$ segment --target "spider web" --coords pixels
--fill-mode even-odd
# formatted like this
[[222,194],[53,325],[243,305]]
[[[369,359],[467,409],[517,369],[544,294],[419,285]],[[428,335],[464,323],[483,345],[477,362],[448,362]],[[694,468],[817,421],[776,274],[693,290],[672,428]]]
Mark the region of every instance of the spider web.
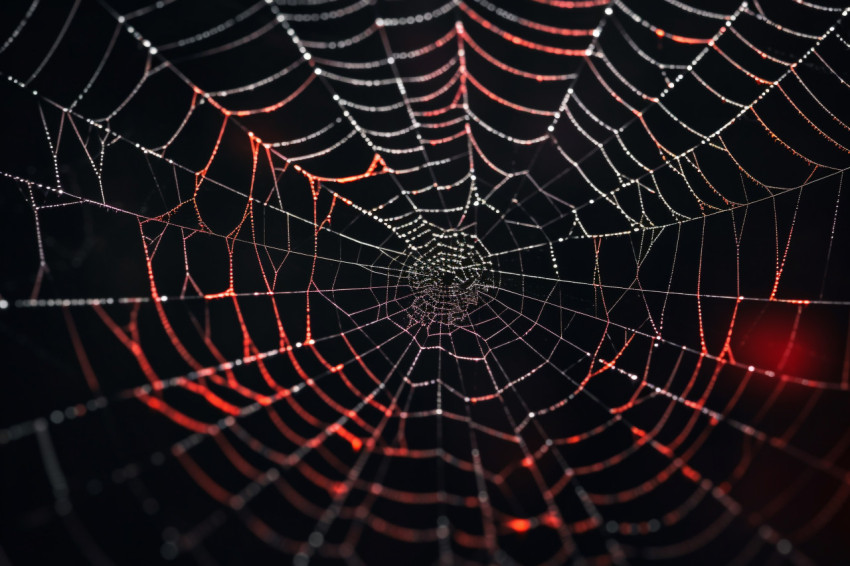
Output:
[[264,0],[256,2],[29,0],[4,3],[0,35],[2,253],[3,409],[0,425],[2,528],[0,563],[227,564],[268,562],[469,564],[836,563],[849,553],[841,534],[850,525],[848,211],[842,192],[850,148],[847,6],[810,1],[464,0]]

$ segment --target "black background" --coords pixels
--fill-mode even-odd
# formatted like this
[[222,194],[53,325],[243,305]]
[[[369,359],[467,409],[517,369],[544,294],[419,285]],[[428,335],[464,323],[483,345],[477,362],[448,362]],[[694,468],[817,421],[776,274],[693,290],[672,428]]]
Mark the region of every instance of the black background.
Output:
[[[230,119],[197,201],[205,229],[186,203],[219,135],[223,115],[210,104],[200,104],[164,153],[176,166],[134,146],[158,149],[176,132],[193,100],[192,84],[209,93],[241,86],[281,70],[301,57],[281,26],[220,54],[206,51],[248,36],[274,18],[266,6],[210,39],[149,55],[127,25],[158,47],[213,27],[250,7],[248,3],[178,1],[119,26],[115,15],[130,13],[145,3],[84,1],[43,4],[0,58],[0,140],[0,294],[10,306],[0,312],[0,546],[0,563],[251,564],[290,560],[299,546],[256,537],[258,518],[287,539],[304,542],[332,496],[297,469],[280,467],[247,446],[237,429],[284,455],[297,450],[268,420],[253,415],[219,435],[260,470],[278,467],[289,492],[268,485],[241,510],[218,503],[202,490],[171,451],[192,434],[133,398],[132,391],[148,382],[139,364],[91,306],[47,304],[50,299],[116,299],[102,308],[120,326],[135,319],[145,354],[158,380],[187,375],[193,368],[171,345],[151,298],[143,238],[157,248],[152,262],[156,285],[172,328],[203,367],[244,356],[243,334],[232,299],[204,300],[190,289],[183,299],[184,249],[193,279],[205,294],[226,290],[231,259],[236,293],[264,291],[260,266],[284,262],[273,299],[293,343],[306,335],[304,293],[312,277],[311,321],[321,356],[342,364],[352,358],[342,332],[393,394],[406,376],[415,383],[436,379],[467,396],[488,395],[495,387],[483,364],[450,357],[478,352],[485,335],[499,387],[535,369],[497,402],[469,404],[442,390],[443,410],[510,435],[527,413],[569,397],[589,369],[587,351],[609,361],[638,330],[613,371],[603,372],[561,410],[540,417],[522,433],[529,449],[603,425],[636,388],[624,373],[642,374],[652,349],[649,383],[694,401],[710,386],[707,406],[725,417],[717,426],[687,407],[644,389],[642,402],[594,438],[548,452],[534,464],[550,488],[571,467],[593,464],[624,452],[627,459],[600,472],[582,474],[553,500],[567,522],[588,518],[580,493],[612,494],[654,478],[671,463],[631,433],[629,425],[657,431],[663,445],[688,430],[678,453],[715,486],[727,481],[741,512],[728,513],[727,499],[675,472],[650,493],[627,502],[599,504],[603,516],[619,525],[646,522],[678,508],[688,512],[656,532],[607,532],[605,523],[573,537],[582,557],[597,563],[847,563],[848,438],[846,363],[848,332],[848,199],[840,192],[847,161],[847,86],[811,55],[781,85],[823,136],[775,89],[754,107],[777,142],[753,114],[721,101],[690,75],[663,102],[680,123],[710,134],[734,118],[732,126],[695,155],[713,190],[690,168],[691,189],[664,160],[638,119],[605,91],[603,81],[643,114],[649,130],[677,154],[700,142],[670,116],[620,83],[601,58],[564,57],[521,48],[485,30],[459,9],[426,23],[386,29],[394,54],[432,44],[461,20],[470,36],[495,58],[535,74],[581,73],[572,87],[586,108],[622,136],[605,144],[618,170],[657,192],[622,189],[618,203],[642,222],[638,232],[587,181],[611,192],[620,183],[598,150],[563,116],[552,135],[587,176],[567,164],[550,140],[528,146],[510,143],[473,123],[471,131],[489,159],[504,170],[531,172],[506,181],[474,154],[478,189],[504,216],[478,205],[461,224],[490,251],[498,285],[483,291],[467,322],[476,330],[435,337],[407,316],[412,294],[402,269],[411,251],[397,232],[337,200],[329,229],[319,233],[314,271],[312,216],[310,185],[291,165],[274,180],[262,149],[253,188],[256,199],[278,205],[256,208],[257,246],[243,228],[230,256],[224,238],[241,219],[252,178],[250,130],[265,141],[293,141],[337,120],[331,135],[276,150],[276,168],[288,157],[324,150],[351,129],[330,92],[367,107],[400,101],[397,85],[368,87],[320,77],[280,111]],[[456,544],[406,543],[386,537],[351,517],[334,520],[315,562],[339,562],[336,543],[363,527],[355,556],[366,564],[432,563],[448,556],[459,563],[560,563],[562,542],[549,527],[513,534],[504,517],[536,516],[548,510],[531,474],[520,468],[490,492],[502,554]],[[339,482],[359,473],[367,486],[475,497],[475,476],[434,459],[370,458],[361,465],[348,442],[334,434],[304,462]],[[391,417],[377,444],[443,450],[469,462],[474,438],[486,471],[515,470],[523,452],[456,419]],[[596,45],[630,84],[656,97],[665,80],[624,38],[660,61],[687,65],[702,48],[656,36],[615,7]],[[343,184],[323,182],[315,206],[320,220],[329,213],[332,190],[367,209],[433,182],[449,184],[469,172],[469,147],[463,138],[426,149],[441,166]],[[278,102],[311,77],[311,64],[358,80],[391,78],[386,69],[332,68],[319,57],[356,63],[387,58],[378,34],[343,50],[312,48],[313,60],[267,86],[218,100],[230,109],[257,108]],[[281,5],[303,41],[328,42],[351,36],[376,20],[431,12],[441,2],[387,2],[316,23],[298,18],[351,4]],[[454,532],[482,533],[478,506],[404,504],[357,488],[345,502],[401,527],[430,529],[446,514]],[[507,100],[538,109],[558,108],[565,83],[521,79],[498,69],[467,47],[469,71],[480,83]],[[723,22],[664,3],[624,2],[658,29],[690,37],[710,38]],[[516,111],[470,87],[469,105],[477,117],[518,139],[539,137],[551,120]],[[733,101],[750,103],[764,87],[714,50],[697,64],[700,78]],[[734,24],[744,38],[770,56],[796,62],[814,41],[779,31],[749,14]],[[350,141],[301,165],[327,179],[361,174],[375,154],[357,134]],[[191,459],[221,486],[236,493],[249,483],[212,437],[189,442]],[[423,209],[422,238],[460,224],[459,214],[441,212],[464,203],[469,193],[467,180],[457,188],[411,197]],[[505,9],[551,26],[593,29],[605,7],[567,10],[530,2],[501,3]],[[260,352],[280,345],[270,298],[242,296],[237,301],[248,333]],[[839,16],[783,0],[761,4],[773,21],[820,36]],[[727,33],[719,45],[730,59],[771,82],[785,71]],[[89,91],[73,108],[73,120],[93,159],[98,160],[103,133],[85,120],[96,120],[122,138],[109,138],[100,181],[63,109],[73,104],[97,68],[115,34],[114,47]],[[361,401],[305,349],[296,359],[338,404],[352,409]],[[470,6],[511,33],[567,49],[584,49],[589,37],[555,37],[510,23],[471,2]],[[180,412],[210,424],[224,415],[178,385],[163,395]],[[432,72],[458,53],[455,39],[421,58],[396,60],[402,77]],[[403,109],[385,113],[350,110],[364,128],[393,132],[411,124]],[[839,76],[850,77],[846,45],[831,35],[817,50]],[[739,294],[732,344],[736,364],[700,361],[700,317],[708,353],[720,355]],[[302,382],[287,356],[269,356],[264,366],[282,388]],[[403,390],[401,411],[435,410],[434,386]],[[306,412],[329,424],[340,416],[309,389],[298,398]],[[15,1],[2,6],[0,39],[13,32],[30,3]],[[612,134],[572,103],[568,107],[588,134],[607,141]],[[240,383],[257,391],[269,390],[255,364],[233,370]],[[288,405],[279,408],[281,418],[306,437],[317,433]],[[395,170],[419,167],[422,153],[384,156]],[[414,133],[373,140],[392,149],[416,145]],[[49,461],[53,449],[68,489],[57,494]],[[448,75],[406,87],[411,97],[433,91]],[[355,362],[348,375],[362,393],[374,385]],[[688,5],[729,15],[738,5],[724,1]],[[653,349],[648,314],[663,322],[663,342]],[[789,450],[741,431],[746,425],[789,443]],[[34,75],[73,10],[77,10],[52,56]],[[379,213],[385,218],[411,210],[402,199]],[[658,170],[653,182],[621,148]],[[57,425],[51,414],[88,403],[85,416],[65,413]],[[416,108],[433,109],[449,103],[457,89]],[[776,301],[768,301],[790,236]],[[573,206],[588,232],[607,236],[586,239],[573,222]],[[63,137],[54,164],[46,130],[54,143],[61,124]],[[824,389],[777,379],[781,374],[826,385]],[[40,239],[48,268],[38,289]],[[93,391],[82,367],[90,363],[100,389]],[[361,415],[373,427],[383,416],[369,407]],[[168,62],[137,89],[143,70]],[[217,388],[230,403],[247,404],[237,393]],[[153,220],[181,204],[168,226]],[[805,84],[835,116],[834,120],[805,92]],[[777,551],[780,537],[794,545],[788,556]],[[205,324],[219,357],[202,342]],[[597,260],[610,327],[596,279]],[[79,335],[86,361],[74,350],[74,335]],[[782,299],[814,301],[804,307]]]

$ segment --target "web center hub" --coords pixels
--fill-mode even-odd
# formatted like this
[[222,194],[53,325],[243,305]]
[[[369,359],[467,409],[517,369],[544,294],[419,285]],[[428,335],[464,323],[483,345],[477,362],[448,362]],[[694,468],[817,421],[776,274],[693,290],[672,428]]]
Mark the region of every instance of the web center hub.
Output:
[[450,326],[462,324],[472,309],[479,304],[481,294],[489,290],[497,284],[490,254],[477,236],[456,230],[434,230],[421,244],[412,249],[405,264],[404,275],[412,290],[413,302],[409,311],[412,322],[424,325],[436,324]]

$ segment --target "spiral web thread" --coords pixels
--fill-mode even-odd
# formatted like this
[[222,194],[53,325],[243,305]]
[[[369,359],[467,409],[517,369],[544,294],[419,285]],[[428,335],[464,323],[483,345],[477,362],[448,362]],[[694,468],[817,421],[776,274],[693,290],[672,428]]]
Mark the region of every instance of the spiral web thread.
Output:
[[[189,2],[33,2],[3,5],[6,36],[0,44],[4,121],[21,125],[4,131],[3,198],[29,210],[0,304],[6,327],[59,324],[64,342],[41,347],[69,354],[75,368],[54,393],[51,375],[6,374],[5,379],[32,380],[25,407],[0,421],[0,450],[10,457],[35,449],[27,467],[40,470],[33,496],[9,514],[27,515],[51,499],[51,512],[71,533],[67,548],[93,564],[128,563],[90,510],[110,492],[133,492],[119,513],[141,515],[163,535],[141,545],[156,558],[220,564],[218,541],[245,531],[244,548],[306,562],[379,563],[394,547],[425,563],[629,563],[690,561],[826,563],[846,550],[835,534],[849,519],[850,470],[847,246],[850,242],[842,189],[850,149],[848,7],[797,0],[729,2],[606,0],[441,1],[285,0],[199,6]],[[105,441],[106,414],[115,420],[121,450]]]

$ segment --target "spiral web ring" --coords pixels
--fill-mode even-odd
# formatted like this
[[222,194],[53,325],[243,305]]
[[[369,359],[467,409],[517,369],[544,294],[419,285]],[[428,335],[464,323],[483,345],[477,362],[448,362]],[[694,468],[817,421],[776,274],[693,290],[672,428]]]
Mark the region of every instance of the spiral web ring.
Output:
[[[2,547],[12,563],[42,561],[232,563],[293,559],[300,563],[657,563],[831,563],[848,553],[839,533],[848,516],[847,327],[847,199],[841,195],[848,157],[846,5],[793,0],[772,3],[568,0],[409,2],[292,0],[199,8],[189,2],[80,2],[58,7],[35,1],[5,6],[0,54],[5,131],[1,163],[5,236],[0,314],[13,339],[3,357],[11,375],[0,426],[0,451],[17,488],[4,495]],[[62,544],[39,545],[45,534]]]

